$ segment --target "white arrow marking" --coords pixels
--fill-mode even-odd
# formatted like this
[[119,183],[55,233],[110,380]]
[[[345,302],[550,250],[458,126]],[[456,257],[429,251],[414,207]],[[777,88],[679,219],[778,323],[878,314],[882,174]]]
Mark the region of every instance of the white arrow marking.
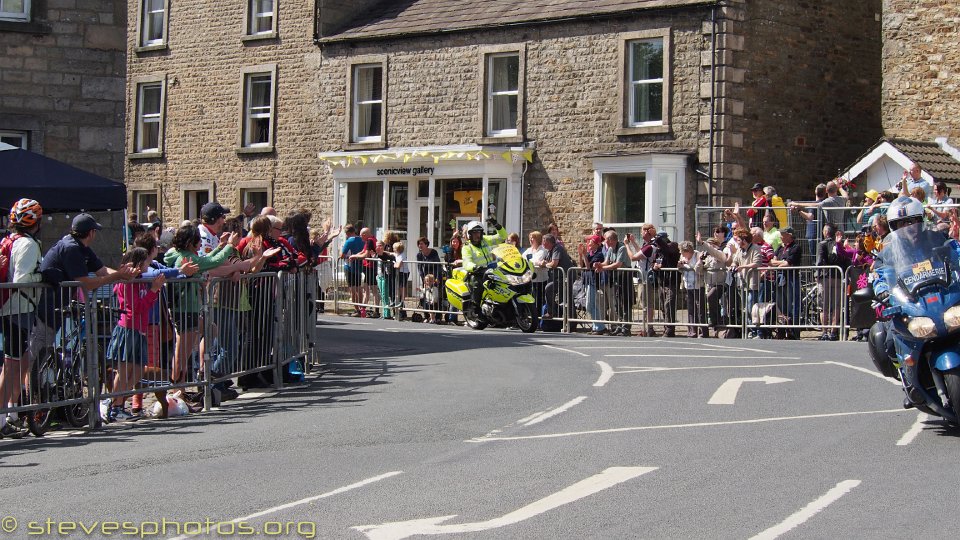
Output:
[[585,479],[560,491],[498,518],[480,522],[444,525],[443,523],[457,517],[452,515],[373,525],[356,526],[351,528],[363,532],[371,540],[399,540],[417,535],[459,534],[489,530],[515,524],[561,506],[578,500],[655,470],[658,467],[611,467],[598,474]]
[[743,378],[732,378],[722,384],[709,400],[707,404],[718,405],[729,405],[734,404],[741,385],[745,382],[763,382],[767,384],[774,384],[794,381],[792,379],[764,376],[765,377]]

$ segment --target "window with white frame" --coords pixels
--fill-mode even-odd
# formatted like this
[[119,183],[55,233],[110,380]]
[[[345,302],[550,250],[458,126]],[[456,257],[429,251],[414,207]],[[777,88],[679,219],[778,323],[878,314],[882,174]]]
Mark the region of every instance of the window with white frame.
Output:
[[0,142],[26,150],[28,149],[28,133],[24,131],[4,130],[0,130]]
[[142,4],[140,38],[140,47],[150,47],[162,45],[166,44],[166,20],[167,0],[141,0]]
[[22,22],[26,22],[30,20],[30,8],[31,0],[0,0],[0,20]]
[[267,189],[257,188],[252,188],[248,189],[241,189],[241,208],[244,208],[248,205],[253,205],[253,215],[259,215],[261,210],[265,207],[269,206],[269,193]]
[[628,126],[633,127],[640,127],[661,125],[664,121],[664,77],[665,69],[664,38],[652,38],[632,41],[628,42],[628,64],[627,68],[628,78]]
[[519,52],[491,54],[487,56],[487,127],[486,132],[488,136],[517,136],[517,130],[519,95],[519,71],[520,67]]
[[667,232],[674,239],[680,238],[684,232],[684,217],[683,212],[685,196],[687,157],[683,155],[660,154],[653,155],[594,158],[593,163],[595,174],[594,209],[594,220],[616,229],[622,238],[625,233],[639,234],[641,223],[652,223],[658,230]]
[[249,8],[248,35],[256,35],[269,34],[275,32],[276,8],[276,0],[249,0],[250,3]]
[[362,64],[353,67],[352,83],[353,89],[353,112],[352,141],[357,143],[376,142],[382,142],[383,126],[383,64]]
[[200,217],[200,208],[211,200],[211,191],[208,189],[202,189],[198,190],[184,190],[183,195],[184,199],[183,204],[184,214],[183,218],[189,220],[195,219]]
[[147,216],[150,211],[157,211],[159,214],[159,191],[155,190],[135,190],[132,197],[133,203],[133,211],[143,222],[147,222]]
[[274,74],[270,72],[264,73],[246,73],[244,80],[244,102],[243,147],[271,147],[273,142],[272,138],[274,114]]
[[162,146],[162,133],[164,90],[162,81],[141,83],[137,85],[136,120],[134,149],[135,153],[160,153]]

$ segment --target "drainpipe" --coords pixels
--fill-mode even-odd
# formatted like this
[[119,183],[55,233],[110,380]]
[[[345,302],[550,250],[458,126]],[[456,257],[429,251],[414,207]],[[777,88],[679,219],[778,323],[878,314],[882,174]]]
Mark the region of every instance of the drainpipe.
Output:
[[710,117],[709,140],[708,177],[708,206],[714,206],[714,179],[715,127],[716,121],[715,117],[716,79],[716,56],[717,34],[717,10],[721,3],[719,0],[711,9],[711,50],[710,103],[709,113]]
[[314,0],[314,6],[313,21],[314,25],[313,40],[315,45],[319,45],[319,41],[321,37],[320,26],[320,15],[319,17],[321,0]]

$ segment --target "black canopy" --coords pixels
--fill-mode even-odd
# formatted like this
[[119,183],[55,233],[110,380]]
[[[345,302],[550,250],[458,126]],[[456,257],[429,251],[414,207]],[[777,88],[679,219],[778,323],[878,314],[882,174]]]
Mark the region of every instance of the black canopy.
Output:
[[124,184],[87,172],[51,158],[18,148],[2,145],[0,149],[0,209],[8,210],[12,204],[21,198],[29,198],[37,200],[43,208],[45,213],[62,212],[120,210],[126,208],[126,188]]

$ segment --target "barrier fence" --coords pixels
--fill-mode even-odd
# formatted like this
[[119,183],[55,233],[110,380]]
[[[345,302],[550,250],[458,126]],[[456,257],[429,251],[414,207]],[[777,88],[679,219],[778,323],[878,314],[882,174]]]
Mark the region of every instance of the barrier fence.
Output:
[[203,395],[203,408],[213,407],[227,380],[250,374],[270,371],[275,388],[282,388],[284,369],[296,376],[311,368],[317,362],[316,343],[317,276],[314,272],[245,274],[239,278],[177,279],[160,286],[147,278],[118,283],[89,292],[73,281],[54,288],[43,284],[0,284],[3,298],[9,297],[0,309],[0,327],[6,359],[0,377],[6,395],[0,405],[0,414],[25,413],[31,432],[43,434],[58,414],[60,420],[75,427],[96,427],[112,407],[120,407],[126,398],[134,395],[134,406],[142,402],[142,393],[156,393],[158,403],[167,403],[167,391],[197,387]]
[[[582,268],[539,270],[544,277],[532,284],[532,293],[537,303],[537,312],[558,323],[564,332],[586,331],[645,336],[674,336],[683,331],[687,337],[716,336],[799,339],[802,332],[817,332],[832,339],[846,339],[850,331],[869,327],[871,309],[854,306],[849,298],[863,270],[857,267],[845,269],[838,266],[802,266],[798,267],[766,267],[740,272],[722,270],[706,271],[694,276],[679,269],[664,269],[648,274],[636,267],[596,272]],[[380,259],[370,259],[372,279],[365,278],[358,287],[358,302],[347,292],[349,272],[332,265],[318,275],[325,299],[321,304],[335,313],[356,315],[362,307],[367,317],[452,322],[458,320],[458,312],[447,304],[443,285],[452,270],[446,263],[406,261],[403,271]]]

